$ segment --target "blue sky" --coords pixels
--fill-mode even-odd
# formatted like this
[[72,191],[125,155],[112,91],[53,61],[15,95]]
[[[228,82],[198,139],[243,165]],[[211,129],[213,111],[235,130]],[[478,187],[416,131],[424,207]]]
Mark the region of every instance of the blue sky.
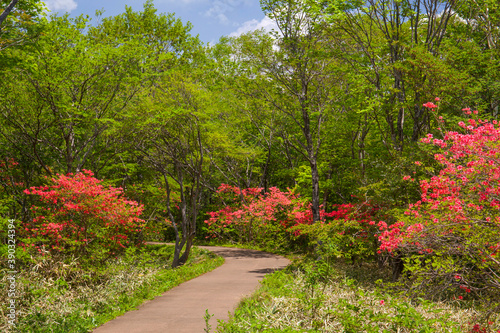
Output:
[[[273,22],[263,14],[260,8],[259,0],[153,0],[158,12],[173,13],[185,23],[189,21],[193,24],[192,35],[198,35],[203,42],[213,44],[218,41],[221,36],[228,35],[234,36],[245,32],[259,28],[271,29]],[[124,12],[126,4],[137,11],[141,10],[145,0],[44,0],[50,11],[61,13],[69,12],[73,16],[87,14],[93,17],[97,9],[105,9],[105,16],[116,15]]]

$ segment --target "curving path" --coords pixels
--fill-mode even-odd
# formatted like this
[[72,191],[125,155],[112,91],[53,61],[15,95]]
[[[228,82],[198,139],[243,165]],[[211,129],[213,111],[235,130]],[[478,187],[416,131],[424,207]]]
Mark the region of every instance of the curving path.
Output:
[[167,333],[195,333],[204,332],[205,324],[205,310],[214,315],[210,321],[214,332],[217,325],[217,319],[225,320],[229,318],[229,312],[234,310],[241,299],[254,291],[265,274],[284,268],[289,264],[289,260],[281,256],[253,250],[231,248],[199,246],[214,252],[225,258],[225,263],[217,269],[182,284],[149,301],[142,304],[137,310],[128,312],[94,330],[95,333],[154,333],[158,332]]

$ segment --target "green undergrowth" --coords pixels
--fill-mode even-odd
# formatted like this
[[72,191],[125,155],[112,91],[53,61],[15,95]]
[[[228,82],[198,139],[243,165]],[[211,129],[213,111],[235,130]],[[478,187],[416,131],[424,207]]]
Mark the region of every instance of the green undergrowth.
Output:
[[[224,259],[206,250],[193,248],[189,261],[184,265],[175,269],[170,268],[173,246],[159,245],[148,245],[143,249],[130,249],[125,256],[113,260],[103,267],[84,271],[76,268],[76,263],[60,263],[53,261],[43,261],[22,270],[17,274],[18,323],[13,332],[89,332],[96,327],[126,312],[135,308],[146,300],[154,297],[184,282],[214,269],[223,263]],[[4,314],[0,323],[0,331],[7,332],[6,320]],[[6,280],[2,277],[0,290],[5,291]],[[6,299],[6,295],[1,295],[1,299]]]
[[430,332],[497,332],[500,322],[500,318],[490,318],[490,325],[473,327],[481,313],[465,307],[458,302],[439,303],[421,299],[411,299],[381,289],[379,282],[388,277],[390,272],[376,265],[366,264],[360,267],[338,261],[328,266],[318,266],[314,263],[291,265],[285,270],[276,272],[265,277],[259,290],[250,297],[242,301],[228,322],[220,322],[217,331],[221,333],[276,332],[343,332],[347,333],[368,332]]

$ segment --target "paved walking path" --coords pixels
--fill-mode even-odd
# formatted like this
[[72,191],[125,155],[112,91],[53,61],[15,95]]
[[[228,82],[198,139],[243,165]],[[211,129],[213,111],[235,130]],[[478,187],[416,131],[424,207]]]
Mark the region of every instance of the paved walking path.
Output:
[[234,310],[241,299],[250,294],[258,287],[260,281],[266,274],[285,267],[289,264],[288,259],[275,255],[253,250],[217,247],[208,247],[200,246],[225,258],[225,263],[217,269],[182,284],[168,291],[153,300],[147,301],[134,311],[130,311],[94,330],[95,333],[170,333],[204,333],[205,323],[204,316],[207,309],[209,313],[215,315],[209,320],[214,332],[217,325],[217,319],[225,320],[229,319],[228,312]]

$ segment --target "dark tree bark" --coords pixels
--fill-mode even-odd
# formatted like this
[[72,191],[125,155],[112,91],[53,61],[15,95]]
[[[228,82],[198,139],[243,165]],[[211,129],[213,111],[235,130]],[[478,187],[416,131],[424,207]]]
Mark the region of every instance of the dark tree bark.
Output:
[[[172,264],[173,268],[183,265],[188,260],[196,233],[196,223],[201,203],[204,156],[205,147],[203,145],[199,119],[193,114],[188,112],[169,118],[164,124],[156,123],[144,128],[144,138],[137,143],[137,149],[141,151],[148,163],[162,176],[167,193],[166,212],[174,229],[175,239],[175,246]],[[173,189],[178,194],[179,202],[174,203],[179,207],[175,215],[172,207],[173,203],[171,195]],[[181,91],[189,95],[189,92]]]
[[12,0],[11,2],[0,15],[0,32],[1,30],[1,26],[3,22],[14,8],[16,4],[17,4],[19,0]]

